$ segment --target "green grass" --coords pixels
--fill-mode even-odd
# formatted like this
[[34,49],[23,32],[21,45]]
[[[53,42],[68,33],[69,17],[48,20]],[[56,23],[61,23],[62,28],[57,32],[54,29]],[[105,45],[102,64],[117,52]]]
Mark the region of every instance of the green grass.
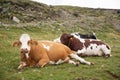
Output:
[[77,67],[71,64],[52,65],[49,65],[42,68],[31,68],[27,67],[21,71],[20,72],[17,70],[18,64],[19,66],[20,59],[19,46],[18,48],[12,47],[12,45],[13,41],[17,40],[22,33],[26,33],[30,34],[33,39],[42,40],[52,40],[58,37],[64,32],[70,33],[76,31],[76,32],[87,33],[87,29],[83,29],[78,27],[75,27],[70,28],[62,27],[58,26],[60,25],[54,24],[54,28],[48,27],[48,24],[47,26],[43,26],[33,27],[29,26],[22,28],[18,28],[10,26],[11,27],[5,28],[2,25],[0,28],[0,80],[119,80],[120,78],[120,53],[120,33],[111,28],[105,28],[109,31],[107,31],[102,28],[99,30],[97,30],[93,28],[93,31],[95,31],[98,38],[106,42],[111,46],[112,50],[111,55],[112,53],[112,57],[106,59],[102,57],[85,57],[86,60],[96,63],[94,64],[96,65],[90,66],[82,64],[81,64]]

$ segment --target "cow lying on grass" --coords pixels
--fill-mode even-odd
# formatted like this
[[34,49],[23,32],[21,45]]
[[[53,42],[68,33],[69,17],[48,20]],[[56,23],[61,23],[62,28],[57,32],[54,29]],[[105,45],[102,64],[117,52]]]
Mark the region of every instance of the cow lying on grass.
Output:
[[[83,34],[76,32],[74,33],[72,33],[70,34],[77,38],[90,39],[97,39],[95,33],[89,34]],[[62,42],[60,40],[60,36],[59,38],[54,39],[54,42]]]
[[78,55],[81,56],[101,56],[110,57],[111,50],[109,46],[103,42],[99,40],[95,39],[83,39],[76,37],[72,36],[74,35],[64,33],[64,35],[63,33],[61,37],[60,38],[61,43],[62,43],[67,46],[72,50],[77,51]]
[[38,67],[42,67],[48,64],[58,64],[66,62],[67,63],[71,63],[75,65],[77,65],[79,64],[70,59],[71,58],[73,58],[81,62],[82,63],[88,64],[89,65],[93,64],[93,63],[86,61],[82,58],[80,57],[73,51],[68,47],[60,43],[57,43],[49,41],[40,41],[32,40],[28,34],[22,34],[19,40],[19,41],[14,42],[13,45],[14,46],[20,46],[21,44],[20,54],[21,52],[21,61],[19,67],[18,65],[18,70],[21,70],[23,67],[28,66],[32,67],[36,66]]

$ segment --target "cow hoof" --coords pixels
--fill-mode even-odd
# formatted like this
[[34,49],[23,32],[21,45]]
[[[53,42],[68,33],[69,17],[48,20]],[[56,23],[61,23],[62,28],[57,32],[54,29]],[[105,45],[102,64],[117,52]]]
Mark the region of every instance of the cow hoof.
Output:
[[109,58],[111,56],[105,56],[105,58]]
[[91,61],[90,65],[94,65],[93,61],[92,63]]
[[39,68],[39,66],[37,65],[35,65],[34,68]]
[[110,54],[108,54],[104,55],[105,58],[109,58],[110,56]]
[[21,71],[22,71],[22,68],[19,68],[16,70]]
[[79,66],[80,63],[78,62],[76,62],[75,66]]

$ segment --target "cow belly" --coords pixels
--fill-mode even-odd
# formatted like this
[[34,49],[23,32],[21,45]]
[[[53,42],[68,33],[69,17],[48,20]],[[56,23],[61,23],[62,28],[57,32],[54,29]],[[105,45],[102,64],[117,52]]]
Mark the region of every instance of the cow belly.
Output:
[[61,59],[62,60],[63,60],[69,55],[64,52],[65,51],[62,52],[58,50],[59,51],[52,52],[54,51],[50,51],[48,54],[48,56],[51,61],[55,61],[56,62]]
[[100,56],[104,53],[100,50],[86,50],[86,52],[84,54],[88,56]]
[[101,47],[98,47],[90,46],[86,49],[85,49],[84,53],[79,54],[79,55],[83,55],[86,56],[84,55],[89,56],[99,56],[103,55],[103,50],[102,52]]
[[52,41],[46,41],[48,42],[43,41],[42,43],[43,47],[46,51],[50,61],[49,63],[52,64],[59,64],[64,62],[64,61],[68,56],[71,51],[69,48],[64,45],[60,43],[50,42]]
[[89,45],[87,49],[86,47],[86,51],[85,53],[86,55],[90,55],[90,56],[92,55],[95,56],[93,55],[97,56],[101,56],[103,54],[102,47],[100,46],[95,45],[97,44],[91,44],[90,47]]

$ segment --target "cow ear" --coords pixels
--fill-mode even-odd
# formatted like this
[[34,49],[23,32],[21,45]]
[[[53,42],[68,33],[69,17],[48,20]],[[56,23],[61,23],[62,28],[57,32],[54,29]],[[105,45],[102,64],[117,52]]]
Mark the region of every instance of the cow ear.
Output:
[[14,41],[12,45],[14,46],[12,47],[17,47],[21,45],[21,42],[19,41]]
[[32,40],[28,41],[28,44],[34,45],[38,45],[38,42],[35,40],[30,39]]

